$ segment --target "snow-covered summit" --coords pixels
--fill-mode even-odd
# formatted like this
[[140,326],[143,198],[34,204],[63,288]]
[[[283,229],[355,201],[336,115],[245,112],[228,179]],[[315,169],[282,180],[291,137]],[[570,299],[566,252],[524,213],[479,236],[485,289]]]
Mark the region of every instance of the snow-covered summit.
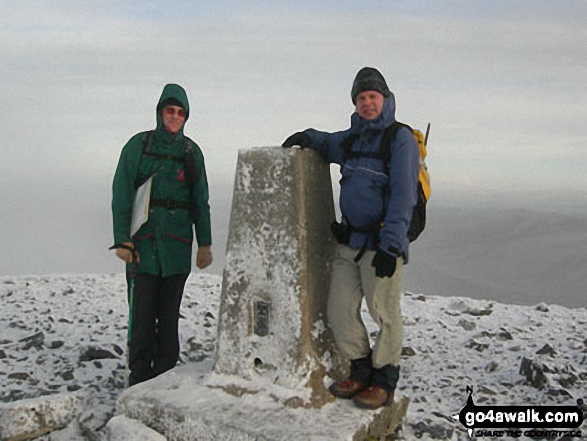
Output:
[[[575,405],[578,398],[587,398],[587,308],[571,309],[553,305],[517,306],[460,297],[444,297],[406,293],[402,303],[405,327],[404,352],[402,358],[402,374],[397,395],[408,396],[411,400],[401,434],[406,439],[464,439],[468,437],[462,426],[450,417],[466,405],[466,386],[474,387],[475,404],[517,405],[534,404]],[[126,286],[123,273],[106,275],[62,275],[0,278],[0,400],[4,410],[18,400],[44,396],[87,393],[89,404],[69,427],[50,435],[50,440],[79,439],[89,436],[98,439],[104,425],[115,413],[115,402],[125,386],[125,346],[127,319]],[[220,276],[200,274],[189,277],[181,310],[180,332],[182,363],[192,363],[200,371],[210,369],[216,338],[216,328],[222,280]],[[373,333],[376,327],[366,315],[368,326]]]

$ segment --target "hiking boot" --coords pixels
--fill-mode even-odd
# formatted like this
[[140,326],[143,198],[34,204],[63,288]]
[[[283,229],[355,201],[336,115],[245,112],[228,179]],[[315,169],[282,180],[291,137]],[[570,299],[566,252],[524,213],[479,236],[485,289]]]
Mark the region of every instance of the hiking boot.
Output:
[[329,390],[332,395],[338,398],[348,399],[353,397],[357,394],[365,389],[366,385],[363,383],[353,380],[349,378],[349,379],[342,380],[334,383],[329,387]]
[[350,377],[344,380],[336,382],[329,387],[331,394],[338,398],[351,398],[366,388],[370,383],[373,367],[372,369],[371,351],[367,356],[362,358],[351,360],[350,365]]
[[357,407],[369,409],[377,409],[383,406],[388,406],[393,402],[394,391],[388,392],[380,386],[375,385],[367,388],[354,396],[353,401]]

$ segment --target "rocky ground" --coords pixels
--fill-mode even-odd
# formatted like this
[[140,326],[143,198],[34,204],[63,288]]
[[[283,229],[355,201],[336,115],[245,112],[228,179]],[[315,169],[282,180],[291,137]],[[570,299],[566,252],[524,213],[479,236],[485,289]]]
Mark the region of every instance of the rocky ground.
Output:
[[[473,387],[473,397],[476,405],[576,405],[578,399],[587,399],[587,312],[586,308],[570,309],[554,305],[516,306],[459,297],[439,297],[405,293],[403,304],[405,341],[402,362],[402,376],[397,394],[408,396],[411,402],[399,437],[406,439],[469,439],[463,426],[451,418],[467,404],[467,386]],[[125,345],[127,326],[126,286],[123,274],[106,275],[68,275],[0,278],[0,330],[0,420],[9,418],[10,412],[33,398],[36,404],[53,400],[71,411],[69,420],[63,416],[65,428],[36,438],[46,440],[105,439],[105,425],[116,413],[116,400],[126,385]],[[214,351],[221,282],[220,276],[203,274],[190,276],[181,310],[182,363],[209,363]],[[370,319],[366,319],[373,336],[376,327]]]

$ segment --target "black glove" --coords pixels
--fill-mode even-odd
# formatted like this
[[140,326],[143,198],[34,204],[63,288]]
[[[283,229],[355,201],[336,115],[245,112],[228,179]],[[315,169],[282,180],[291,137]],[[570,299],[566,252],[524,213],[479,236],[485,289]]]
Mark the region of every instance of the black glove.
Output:
[[302,132],[297,132],[289,137],[283,142],[282,147],[288,148],[297,145],[302,149],[310,147],[311,142],[310,138],[306,133]]
[[389,254],[381,249],[377,250],[372,262],[372,266],[375,266],[376,276],[381,278],[386,277],[392,277],[395,272],[396,268],[397,261],[397,257]]

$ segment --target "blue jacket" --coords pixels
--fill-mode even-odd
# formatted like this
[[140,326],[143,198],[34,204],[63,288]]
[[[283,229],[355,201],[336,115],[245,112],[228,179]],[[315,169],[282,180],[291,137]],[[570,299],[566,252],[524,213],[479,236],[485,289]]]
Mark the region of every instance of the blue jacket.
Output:
[[[392,145],[391,159],[388,176],[382,159],[369,157],[350,157],[344,164],[343,140],[352,134],[358,136],[352,146],[352,151],[379,152],[381,139],[385,129],[395,121],[395,100],[392,94],[385,99],[381,115],[373,121],[365,120],[355,112],[351,117],[351,128],[344,131],[330,133],[309,129],[305,131],[311,141],[310,147],[321,153],[327,161],[341,165],[341,178],[340,207],[343,217],[352,226],[349,246],[359,248],[366,245],[369,250],[379,248],[395,256],[402,256],[405,263],[408,262],[409,241],[407,235],[413,209],[417,202],[417,187],[419,172],[419,150],[410,129],[400,128]],[[359,230],[372,230],[381,224],[378,244],[376,235],[370,232]]]

